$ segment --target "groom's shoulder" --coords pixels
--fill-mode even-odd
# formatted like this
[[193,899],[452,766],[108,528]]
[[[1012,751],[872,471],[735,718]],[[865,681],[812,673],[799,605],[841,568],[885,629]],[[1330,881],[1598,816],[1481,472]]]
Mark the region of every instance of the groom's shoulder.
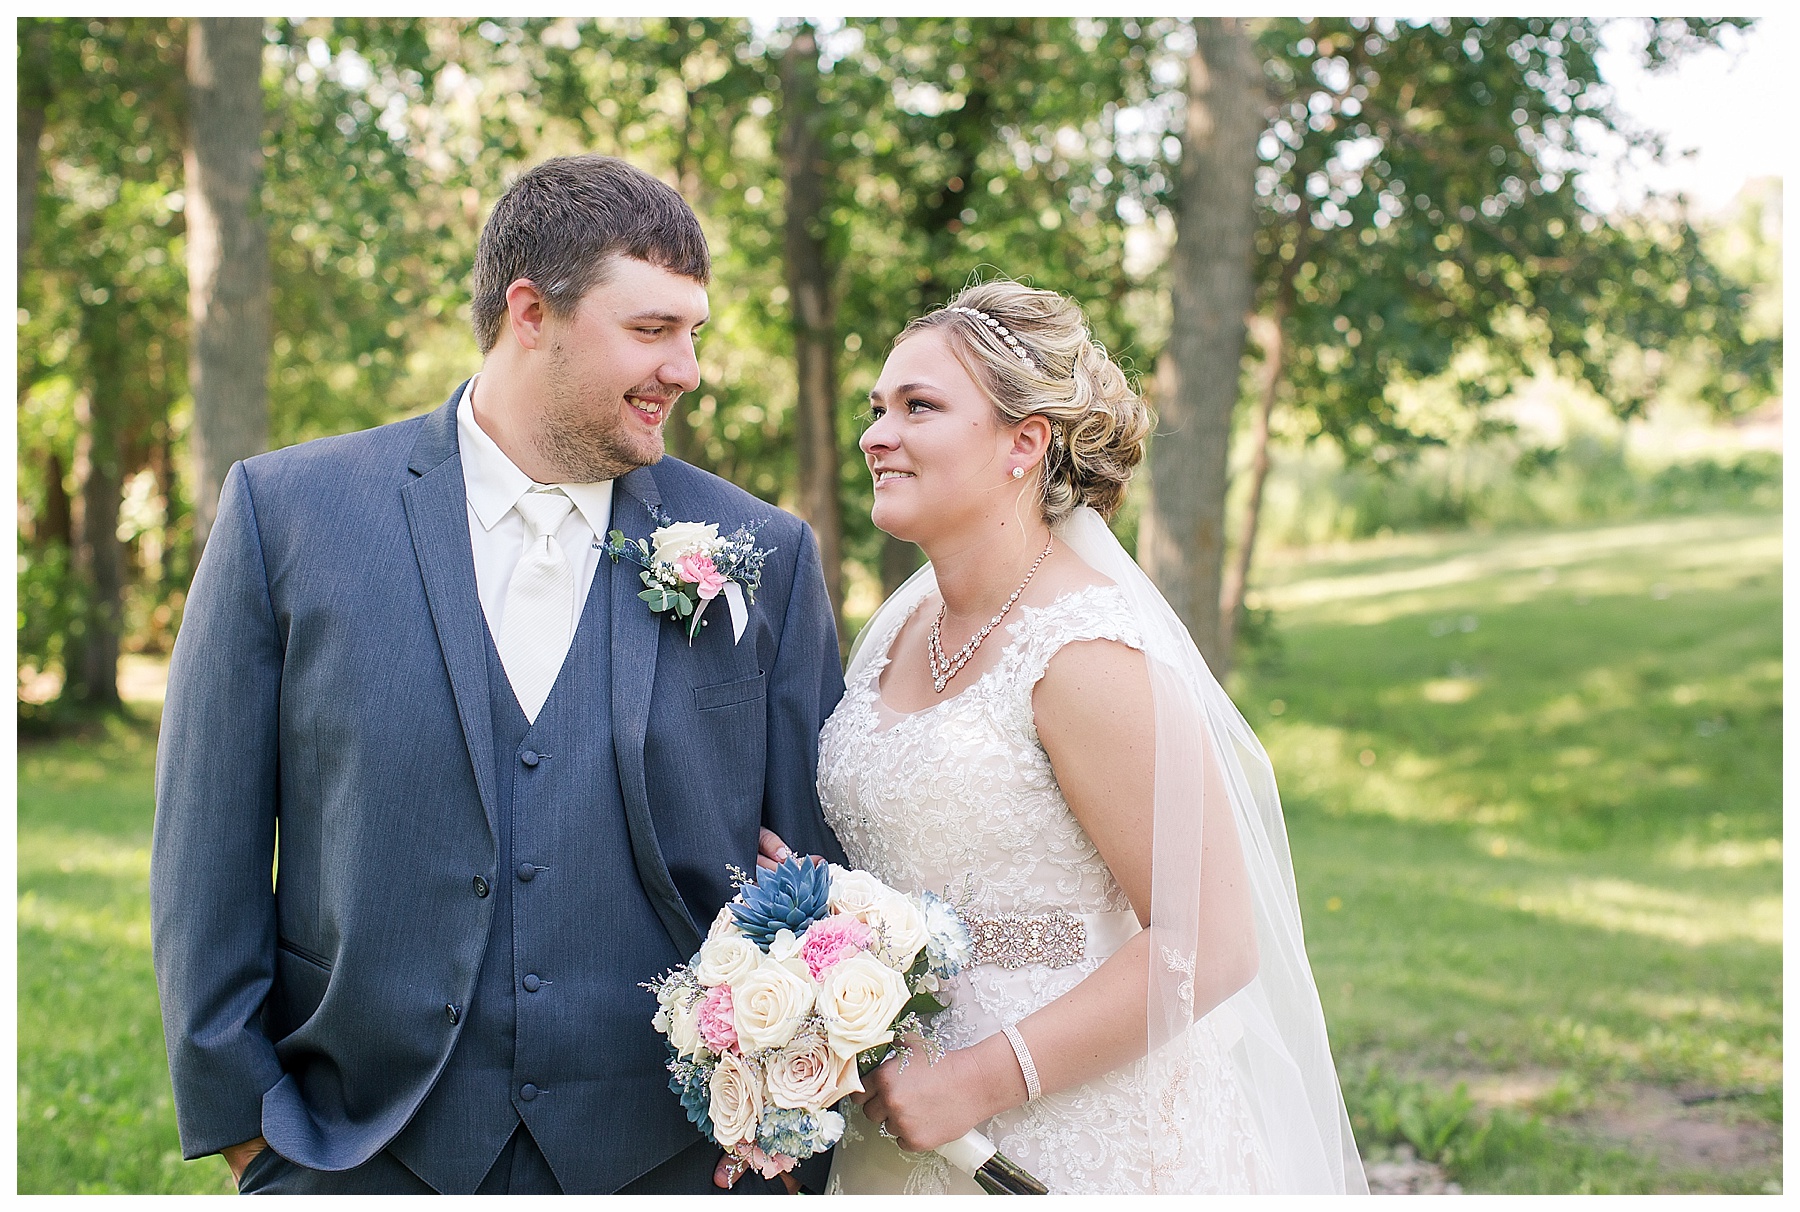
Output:
[[661,509],[676,521],[719,522],[723,533],[741,524],[757,523],[768,537],[795,535],[806,525],[799,517],[750,493],[722,477],[666,455],[649,469],[662,497]]
[[291,488],[352,487],[361,484],[373,485],[404,474],[423,425],[430,413],[363,430],[313,439],[245,459],[244,469],[255,490],[280,491]]

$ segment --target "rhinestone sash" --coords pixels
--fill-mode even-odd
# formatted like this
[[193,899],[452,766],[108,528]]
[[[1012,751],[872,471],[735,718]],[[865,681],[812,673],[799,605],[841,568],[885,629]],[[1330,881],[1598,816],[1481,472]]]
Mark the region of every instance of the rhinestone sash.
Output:
[[965,919],[974,942],[974,965],[991,964],[1011,970],[1037,964],[1054,969],[1067,967],[1089,957],[1105,958],[1141,928],[1133,911],[1111,913],[1076,915],[1059,908],[1043,914],[1008,913],[989,917],[971,915]]

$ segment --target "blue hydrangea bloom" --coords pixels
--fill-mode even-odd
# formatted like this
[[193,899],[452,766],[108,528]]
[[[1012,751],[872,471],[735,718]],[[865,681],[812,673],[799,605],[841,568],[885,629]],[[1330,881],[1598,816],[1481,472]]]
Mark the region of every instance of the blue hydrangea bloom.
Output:
[[830,1109],[812,1113],[804,1109],[766,1108],[758,1128],[757,1143],[766,1153],[798,1158],[808,1157],[834,1144],[841,1137],[844,1126],[842,1116]]
[[744,885],[739,892],[741,900],[732,903],[731,908],[738,925],[765,952],[779,930],[786,929],[798,935],[814,921],[826,916],[829,891],[829,868],[824,864],[814,864],[809,857],[792,856],[774,869],[759,871],[756,883]]

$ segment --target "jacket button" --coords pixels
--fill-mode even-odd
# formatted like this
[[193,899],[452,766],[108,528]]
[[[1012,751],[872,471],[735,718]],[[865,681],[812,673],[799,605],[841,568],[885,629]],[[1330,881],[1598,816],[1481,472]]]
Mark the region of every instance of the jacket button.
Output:
[[520,1089],[520,1098],[524,1101],[532,1101],[540,1092],[538,1087],[531,1083],[524,1083]]
[[445,1008],[448,1021],[453,1026],[459,1022],[460,1018],[460,1012],[457,1006],[453,1004],[447,1004]]
[[529,992],[535,992],[539,990],[542,983],[539,977],[535,974],[527,974],[522,980],[522,984],[525,990]]
[[517,877],[522,882],[530,882],[535,876],[537,869],[531,862],[521,862],[517,869]]
[[526,750],[521,755],[521,760],[526,767],[531,768],[535,768],[540,762],[540,756],[537,752],[530,750]]
[[473,879],[473,887],[474,895],[478,898],[486,898],[489,894],[490,890],[487,882],[484,877],[477,875]]

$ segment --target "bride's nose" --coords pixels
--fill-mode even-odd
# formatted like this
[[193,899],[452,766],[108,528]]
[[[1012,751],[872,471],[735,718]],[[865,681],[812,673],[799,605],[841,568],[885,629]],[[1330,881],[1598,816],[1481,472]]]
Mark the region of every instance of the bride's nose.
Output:
[[858,440],[859,447],[866,455],[895,449],[895,432],[890,422],[890,414],[884,413],[865,428]]

